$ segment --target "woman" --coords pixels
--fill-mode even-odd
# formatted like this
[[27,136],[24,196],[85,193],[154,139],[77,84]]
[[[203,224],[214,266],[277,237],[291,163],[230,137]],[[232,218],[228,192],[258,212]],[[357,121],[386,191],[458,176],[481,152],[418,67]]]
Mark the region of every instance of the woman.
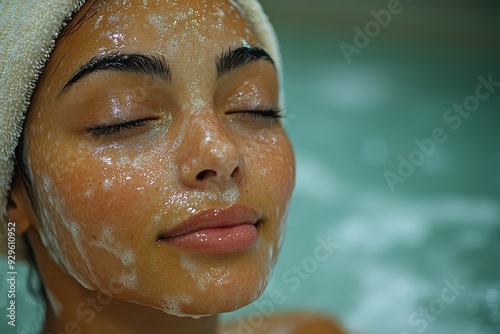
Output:
[[[48,304],[44,333],[215,333],[216,314],[235,310],[255,300],[265,287],[281,243],[288,205],[294,184],[294,160],[291,145],[282,127],[278,80],[279,58],[273,32],[256,1],[73,1],[54,0],[48,1],[2,1],[2,120],[2,198],[6,212],[5,224],[15,222],[17,236],[26,235],[43,282]],[[63,25],[54,47],[51,43]]]

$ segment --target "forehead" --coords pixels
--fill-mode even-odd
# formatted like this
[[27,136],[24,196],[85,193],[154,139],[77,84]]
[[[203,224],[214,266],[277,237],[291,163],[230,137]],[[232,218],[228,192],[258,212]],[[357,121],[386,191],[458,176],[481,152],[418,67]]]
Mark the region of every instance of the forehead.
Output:
[[174,32],[177,26],[196,29],[204,24],[212,24],[203,28],[212,29],[222,29],[222,24],[231,22],[241,24],[244,20],[239,6],[230,0],[115,0],[95,0],[86,2],[66,27],[71,30],[85,22],[92,23],[94,31],[100,28],[119,28],[123,29],[138,28],[137,24],[151,24],[156,31],[162,33]]
[[87,1],[64,29],[48,62],[45,71],[51,74],[51,81],[56,82],[66,79],[80,66],[94,56],[120,52],[133,52],[163,55],[170,62],[179,59],[179,55],[183,53],[183,58],[199,63],[204,56],[220,54],[222,50],[232,47],[238,47],[247,43],[259,47],[253,28],[237,6],[230,0],[211,1],[197,0],[180,0],[176,1],[154,0],[113,0],[99,1]]

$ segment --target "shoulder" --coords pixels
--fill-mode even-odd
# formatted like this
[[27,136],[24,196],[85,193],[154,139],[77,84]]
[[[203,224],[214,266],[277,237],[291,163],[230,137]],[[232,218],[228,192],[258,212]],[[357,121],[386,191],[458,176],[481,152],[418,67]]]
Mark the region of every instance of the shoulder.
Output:
[[266,317],[259,319],[249,319],[245,321],[241,318],[235,321],[222,325],[218,333],[221,334],[266,334],[275,333],[298,334],[345,334],[346,332],[341,329],[339,325],[334,322],[331,318],[321,314],[304,312],[287,312]]

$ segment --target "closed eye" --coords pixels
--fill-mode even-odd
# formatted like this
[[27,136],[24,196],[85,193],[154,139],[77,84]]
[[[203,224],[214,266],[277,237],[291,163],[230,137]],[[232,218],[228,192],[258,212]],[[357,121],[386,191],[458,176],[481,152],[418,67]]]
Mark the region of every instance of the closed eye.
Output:
[[233,111],[228,112],[225,114],[236,114],[240,117],[249,117],[253,120],[257,120],[258,118],[262,118],[270,120],[278,120],[282,118],[283,116],[283,110],[278,108],[273,108],[269,109],[257,110]]
[[88,131],[92,136],[94,138],[104,137],[121,134],[127,131],[140,127],[146,126],[150,119],[142,119],[117,124],[109,125],[99,125],[89,128]]

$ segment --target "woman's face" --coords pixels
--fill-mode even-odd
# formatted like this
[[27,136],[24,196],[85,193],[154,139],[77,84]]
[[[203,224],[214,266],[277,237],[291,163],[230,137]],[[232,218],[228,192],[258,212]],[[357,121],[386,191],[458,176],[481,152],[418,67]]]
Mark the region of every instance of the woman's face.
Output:
[[237,309],[256,299],[264,289],[278,251],[294,181],[294,160],[289,140],[274,112],[279,108],[277,74],[271,60],[257,48],[261,46],[251,26],[231,1],[108,1],[96,11],[88,2],[70,23],[68,33],[59,40],[39,82],[33,99],[26,130],[26,154],[40,220],[34,223],[53,260],[88,289],[100,290],[120,299],[154,307],[172,314],[210,314]]

